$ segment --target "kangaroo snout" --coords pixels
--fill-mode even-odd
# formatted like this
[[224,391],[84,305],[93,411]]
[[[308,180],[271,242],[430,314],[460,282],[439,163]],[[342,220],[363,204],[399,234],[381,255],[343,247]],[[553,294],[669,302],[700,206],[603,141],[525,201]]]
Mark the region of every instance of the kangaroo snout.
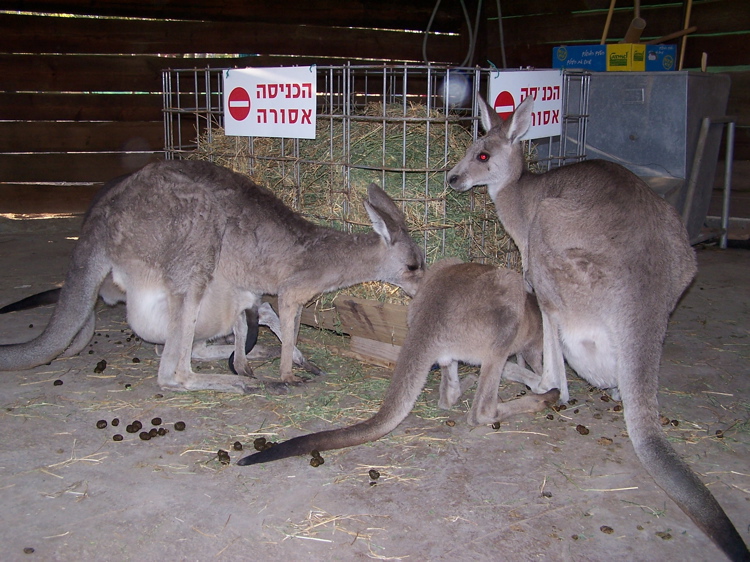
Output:
[[462,181],[462,175],[455,172],[455,168],[448,173],[448,182],[451,187],[455,190],[461,192],[466,191],[472,187],[472,185]]
[[407,280],[402,280],[400,287],[406,295],[412,298],[415,296],[420,285],[421,281],[424,276],[424,267],[418,271],[415,271],[411,279]]
[[452,169],[447,173],[448,183],[452,189],[458,192],[466,192],[478,185],[482,185],[486,183],[482,170],[478,170],[470,163],[460,162]]

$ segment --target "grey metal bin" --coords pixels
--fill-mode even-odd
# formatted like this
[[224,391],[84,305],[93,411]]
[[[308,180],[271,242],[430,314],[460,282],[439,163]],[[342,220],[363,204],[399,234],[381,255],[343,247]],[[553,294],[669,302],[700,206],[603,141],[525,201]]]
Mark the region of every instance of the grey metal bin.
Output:
[[[710,202],[723,127],[720,121],[725,115],[730,85],[729,75],[686,71],[672,72],[626,72],[592,73],[589,96],[589,115],[586,142],[587,158],[600,158],[618,162],[640,176],[658,193],[676,207],[683,216],[692,242],[699,240]],[[690,183],[694,183],[693,195],[688,197]]]

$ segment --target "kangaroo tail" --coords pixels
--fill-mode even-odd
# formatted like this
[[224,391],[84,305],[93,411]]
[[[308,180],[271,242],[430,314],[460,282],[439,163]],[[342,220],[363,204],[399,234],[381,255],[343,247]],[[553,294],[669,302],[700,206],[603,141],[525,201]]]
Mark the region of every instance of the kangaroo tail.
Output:
[[325,431],[297,437],[277,444],[260,452],[240,459],[237,464],[243,466],[265,463],[290,457],[309,454],[314,450],[322,451],[349,447],[375,440],[385,435],[394,429],[402,419],[394,420],[385,419],[377,414],[368,420],[346,428]]
[[111,269],[111,265],[100,242],[101,234],[90,228],[88,235],[83,234],[73,253],[72,262],[63,286],[60,290],[57,305],[44,331],[36,338],[28,342],[0,346],[0,370],[4,371],[29,369],[50,362],[64,352],[77,335],[86,325],[97,299],[99,287]]
[[426,381],[432,362],[426,359],[429,355],[429,350],[419,349],[413,355],[408,336],[394,371],[391,381],[380,409],[372,418],[349,427],[300,436],[273,446],[261,452],[242,458],[237,464],[243,466],[264,463],[294,456],[309,454],[314,450],[322,451],[349,447],[376,440],[392,431],[403,421],[412,409]]
[[[668,442],[658,422],[658,408],[655,389],[652,397],[635,396],[626,385],[622,390],[625,407],[625,418],[629,434],[634,446],[635,451],[641,462],[657,483],[716,545],[733,561],[750,561],[750,554],[740,535],[718,502],[688,465],[683,461]],[[644,417],[643,412],[649,412]]]
[[57,303],[61,289],[59,288],[55,288],[35,294],[12,303],[0,308],[0,314],[4,314],[19,311],[26,310],[43,306]]

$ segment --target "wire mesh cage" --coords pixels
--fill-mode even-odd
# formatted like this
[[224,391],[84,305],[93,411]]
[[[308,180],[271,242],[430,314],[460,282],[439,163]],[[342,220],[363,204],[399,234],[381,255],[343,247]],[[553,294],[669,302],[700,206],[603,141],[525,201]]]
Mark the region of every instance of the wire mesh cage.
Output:
[[[222,69],[170,69],[163,72],[165,143],[167,158],[198,158],[212,161],[248,175],[274,191],[281,199],[313,221],[351,231],[370,226],[361,201],[369,182],[379,183],[402,207],[413,235],[421,241],[429,263],[446,255],[520,269],[520,255],[498,221],[493,203],[482,188],[463,195],[447,188],[446,172],[461,159],[478,134],[478,99],[491,71],[478,68],[460,68],[429,65],[348,65],[311,67],[317,82],[316,139],[298,139],[225,136],[222,128]],[[586,157],[577,152],[586,142],[566,143],[567,137],[579,141],[585,133],[587,77],[567,74],[564,78],[562,136],[528,144],[542,170]]]

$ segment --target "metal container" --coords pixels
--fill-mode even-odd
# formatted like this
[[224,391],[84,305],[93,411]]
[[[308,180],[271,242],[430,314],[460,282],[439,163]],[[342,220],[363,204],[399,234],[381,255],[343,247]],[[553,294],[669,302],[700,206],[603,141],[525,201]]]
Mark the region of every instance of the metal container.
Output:
[[665,72],[591,73],[589,96],[589,113],[585,151],[589,159],[600,158],[618,162],[640,176],[658,193],[672,204],[682,215],[692,241],[697,241],[705,221],[713,186],[723,126],[715,121],[725,116],[730,84],[729,75],[685,71]]

